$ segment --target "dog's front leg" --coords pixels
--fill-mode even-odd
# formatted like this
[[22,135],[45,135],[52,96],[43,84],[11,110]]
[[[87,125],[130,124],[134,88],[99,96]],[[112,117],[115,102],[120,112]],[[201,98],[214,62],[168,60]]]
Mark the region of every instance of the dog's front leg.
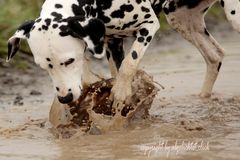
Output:
[[111,74],[112,78],[116,78],[119,69],[121,65],[124,58],[123,40],[122,38],[121,38],[111,38],[113,39],[109,39],[107,43],[107,57]]
[[149,24],[151,23],[143,24],[138,30],[136,36],[137,37],[132,46],[129,53],[128,54],[124,59],[120,68],[114,85],[112,89],[112,92],[114,96],[114,101],[113,108],[115,108],[117,113],[121,113],[124,101],[132,94],[131,89],[131,84],[137,69],[139,63],[143,56],[153,37],[160,26],[157,18],[156,16],[153,20],[154,23]]

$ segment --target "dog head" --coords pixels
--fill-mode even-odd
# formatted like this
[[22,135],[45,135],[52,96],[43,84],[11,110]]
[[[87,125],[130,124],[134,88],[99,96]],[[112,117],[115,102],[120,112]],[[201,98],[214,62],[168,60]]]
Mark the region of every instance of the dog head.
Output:
[[[35,62],[48,72],[51,78],[60,103],[66,104],[74,101],[78,99],[81,93],[82,86],[81,81],[83,70],[85,66],[83,66],[84,54],[85,50],[87,49],[92,52],[94,57],[99,58],[103,57],[105,55],[104,42],[105,29],[102,22],[98,20],[90,20],[83,28],[78,21],[80,18],[71,18],[64,20],[58,24],[58,27],[54,27],[55,22],[49,23],[48,26],[41,24],[47,20],[41,20],[31,21],[27,22],[20,26],[14,35],[9,39],[8,44],[8,56],[7,61],[9,61],[17,52],[20,46],[21,39],[27,39],[29,45],[34,57]],[[96,29],[96,25],[101,26]],[[100,33],[96,32],[99,31]]]

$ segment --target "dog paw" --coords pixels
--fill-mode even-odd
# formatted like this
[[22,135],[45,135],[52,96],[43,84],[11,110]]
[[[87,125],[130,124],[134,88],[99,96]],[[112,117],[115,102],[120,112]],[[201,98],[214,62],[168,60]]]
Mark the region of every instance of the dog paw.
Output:
[[128,80],[118,79],[117,79],[115,84],[114,85],[112,89],[112,92],[114,96],[114,99],[116,99],[120,101],[124,101],[126,98],[132,94],[131,81],[129,82]]
[[211,93],[209,93],[201,92],[199,95],[200,98],[210,98],[211,97]]
[[111,91],[112,92],[112,96],[114,103],[113,101],[113,105],[112,107],[118,112],[120,112],[122,109],[124,105],[125,100],[130,96],[132,95],[131,81],[121,79],[117,79],[116,82],[113,87]]

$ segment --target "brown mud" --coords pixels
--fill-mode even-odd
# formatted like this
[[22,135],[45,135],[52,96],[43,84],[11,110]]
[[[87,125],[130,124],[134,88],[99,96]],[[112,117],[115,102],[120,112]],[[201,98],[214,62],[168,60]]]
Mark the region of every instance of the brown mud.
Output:
[[54,126],[57,137],[65,138],[69,138],[73,136],[79,131],[94,135],[104,134],[112,130],[121,130],[122,128],[126,128],[135,120],[148,119],[150,115],[149,112],[154,99],[158,93],[159,89],[151,76],[150,76],[143,71],[139,70],[136,74],[133,80],[132,85],[132,96],[128,97],[122,105],[122,109],[118,111],[113,107],[113,98],[111,98],[111,90],[114,83],[114,79],[109,79],[100,81],[93,84],[89,86],[84,88],[81,95],[78,100],[68,105],[63,105],[59,103],[57,99],[55,99],[51,108],[49,115],[49,120]]

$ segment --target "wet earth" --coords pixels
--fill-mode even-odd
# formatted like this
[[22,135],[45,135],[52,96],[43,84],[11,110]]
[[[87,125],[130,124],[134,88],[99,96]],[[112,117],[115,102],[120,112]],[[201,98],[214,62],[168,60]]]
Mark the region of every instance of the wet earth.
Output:
[[[16,69],[6,68],[0,68],[0,160],[47,160],[56,159],[60,160],[79,159],[119,159],[123,160],[156,159],[172,159],[217,160],[222,159],[235,160],[239,159],[240,143],[240,49],[240,35],[230,31],[215,34],[216,37],[226,50],[226,54],[220,74],[214,88],[214,95],[209,99],[202,99],[198,97],[204,77],[205,71],[205,64],[201,56],[196,49],[178,36],[170,36],[163,41],[154,41],[144,58],[140,67],[153,76],[156,81],[166,88],[160,91],[154,101],[150,111],[151,117],[146,120],[133,121],[130,126],[119,131],[110,131],[106,134],[98,135],[78,134],[69,139],[62,139],[56,138],[52,130],[52,126],[48,121],[48,115],[54,96],[51,81],[45,72],[35,66],[31,70],[21,71]],[[100,62],[95,62],[103,67],[100,74],[105,74],[107,65]]]

